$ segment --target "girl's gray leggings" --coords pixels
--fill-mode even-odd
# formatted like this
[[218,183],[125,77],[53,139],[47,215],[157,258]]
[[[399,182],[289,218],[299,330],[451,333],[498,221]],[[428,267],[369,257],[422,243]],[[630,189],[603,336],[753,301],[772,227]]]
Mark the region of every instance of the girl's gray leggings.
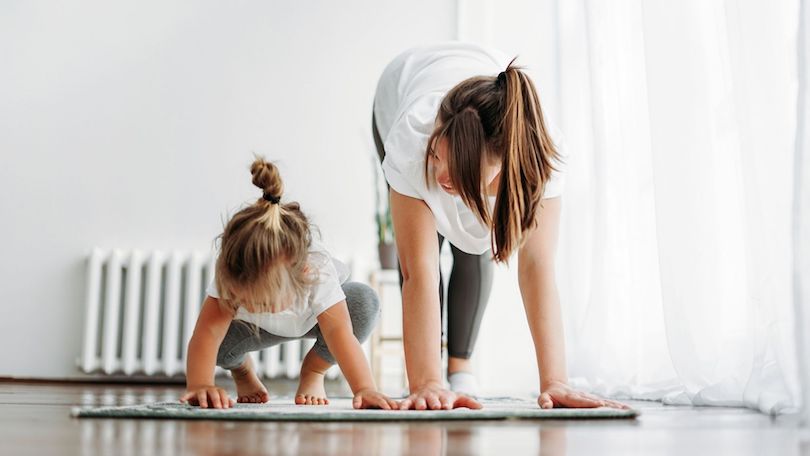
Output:
[[[491,292],[494,268],[490,250],[480,255],[468,254],[458,249],[450,243],[453,259],[453,264],[448,283],[446,312],[448,353],[451,357],[467,359],[471,357],[485,309]],[[375,143],[380,160],[384,159],[385,153],[375,120],[372,114],[372,129]],[[444,277],[440,274],[439,292],[442,320],[445,320]],[[438,234],[439,249],[440,251],[445,238]],[[400,285],[402,282],[402,277],[400,272]]]
[[[332,364],[336,363],[334,357],[330,352],[317,324],[303,336],[290,338],[272,334],[252,324],[239,320],[233,320],[220,346],[217,356],[216,365],[226,369],[235,369],[243,364],[247,353],[283,343],[288,341],[311,338],[316,340],[312,350],[322,358]],[[347,282],[342,285],[355,336],[361,344],[368,338],[376,324],[380,311],[379,300],[376,293],[369,286],[356,282]]]

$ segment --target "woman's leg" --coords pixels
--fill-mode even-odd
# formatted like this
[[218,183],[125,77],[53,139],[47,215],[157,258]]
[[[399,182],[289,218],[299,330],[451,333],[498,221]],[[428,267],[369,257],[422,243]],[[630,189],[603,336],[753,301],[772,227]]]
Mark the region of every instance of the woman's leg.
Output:
[[[469,359],[472,355],[483,315],[491,292],[494,269],[489,251],[479,255],[469,254],[461,251],[451,244],[451,248],[454,259],[448,286],[447,324],[448,354],[448,376],[460,372],[470,372]],[[474,380],[457,375],[458,383],[467,383],[458,387],[469,391],[463,391],[474,394],[475,385],[469,383]],[[455,386],[451,380],[451,387]]]
[[372,108],[372,132],[375,146],[381,163],[384,159],[385,153],[382,139],[377,128],[375,115]]

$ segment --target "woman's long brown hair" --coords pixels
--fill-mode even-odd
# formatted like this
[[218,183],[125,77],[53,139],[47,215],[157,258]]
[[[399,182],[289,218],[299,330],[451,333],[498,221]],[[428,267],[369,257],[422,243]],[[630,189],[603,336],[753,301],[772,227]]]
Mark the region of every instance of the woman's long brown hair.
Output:
[[[554,170],[553,161],[560,158],[547,130],[537,92],[530,78],[512,60],[505,71],[496,77],[486,76],[473,77],[461,82],[448,92],[441,102],[436,121],[436,128],[429,139],[427,154],[431,155],[439,140],[446,139],[448,147],[448,166],[451,182],[464,202],[482,222],[491,228],[493,259],[498,262],[506,262],[511,254],[525,241],[524,234],[537,224],[536,217],[545,186]],[[501,163],[500,180],[494,208],[491,214],[485,198],[487,183],[482,181],[481,169],[486,160]],[[429,186],[433,183],[428,159],[424,173]]]

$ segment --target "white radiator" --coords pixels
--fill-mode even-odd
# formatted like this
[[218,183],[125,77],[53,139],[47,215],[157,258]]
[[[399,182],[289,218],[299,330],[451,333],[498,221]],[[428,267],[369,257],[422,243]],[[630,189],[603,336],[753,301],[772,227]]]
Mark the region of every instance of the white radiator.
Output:
[[[79,362],[81,370],[87,373],[101,373],[109,375],[170,377],[185,372],[186,351],[207,286],[214,269],[212,254],[196,252],[127,251],[94,249],[89,257],[87,275],[85,327],[82,352]],[[251,354],[259,374],[267,378],[297,378],[301,361],[314,342],[310,340],[290,342]],[[330,378],[336,378],[339,371],[333,367],[326,375]]]

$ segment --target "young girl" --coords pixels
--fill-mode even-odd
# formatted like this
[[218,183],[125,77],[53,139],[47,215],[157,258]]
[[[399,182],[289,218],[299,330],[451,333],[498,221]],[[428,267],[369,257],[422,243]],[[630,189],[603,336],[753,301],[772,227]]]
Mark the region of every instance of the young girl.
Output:
[[370,335],[379,313],[379,302],[372,288],[359,283],[342,283],[346,280],[345,266],[334,261],[327,252],[312,236],[307,218],[296,203],[280,203],[283,187],[277,167],[258,157],[251,166],[252,182],[263,191],[262,197],[254,204],[239,211],[227,224],[221,236],[221,250],[216,263],[215,277],[210,285],[188,348],[187,389],[180,401],[203,407],[230,408],[233,404],[226,391],[214,385],[215,365],[230,370],[236,385],[238,402],[268,402],[268,392],[254,371],[248,352],[296,339],[313,338],[317,341],[303,360],[295,403],[301,405],[323,405],[329,403],[324,390],[324,372],[337,361],[354,394],[353,408],[397,409],[399,404],[377,391],[360,344]]

